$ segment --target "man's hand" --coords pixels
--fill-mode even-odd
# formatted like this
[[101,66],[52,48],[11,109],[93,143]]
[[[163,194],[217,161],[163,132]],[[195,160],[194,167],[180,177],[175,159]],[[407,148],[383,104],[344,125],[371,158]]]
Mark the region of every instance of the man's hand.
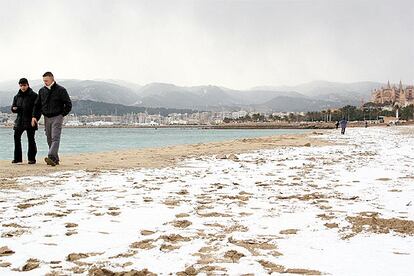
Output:
[[12,107],[13,110],[17,110],[17,107]]
[[33,117],[32,120],[31,124],[33,128],[34,127],[37,125],[37,119]]

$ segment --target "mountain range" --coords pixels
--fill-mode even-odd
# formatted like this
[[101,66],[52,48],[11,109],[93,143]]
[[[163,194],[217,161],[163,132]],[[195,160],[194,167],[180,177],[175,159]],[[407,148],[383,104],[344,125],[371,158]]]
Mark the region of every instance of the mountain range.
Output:
[[[87,80],[65,79],[57,82],[67,89],[72,99],[149,108],[166,108],[220,111],[224,110],[233,111],[242,109],[252,111],[294,112],[299,111],[316,111],[324,109],[341,107],[345,105],[360,105],[362,100],[369,100],[373,89],[384,85],[378,82],[366,82],[344,83],[321,81],[316,81],[294,86],[260,86],[245,90],[237,90],[211,85],[184,87],[166,83],[151,83],[143,86],[130,82],[119,80]],[[10,104],[18,88],[16,82],[0,82],[0,106],[6,106]],[[41,80],[33,80],[30,85],[36,92],[42,85]]]
[[[187,114],[197,113],[198,111],[186,109],[162,108],[149,108],[137,106],[128,106],[120,104],[115,104],[103,102],[99,102],[88,100],[73,100],[72,103],[73,104],[71,113],[78,115],[124,115],[134,113],[146,113],[149,115],[159,115],[166,116],[172,113],[189,113]],[[4,106],[0,108],[0,112],[7,113],[11,113],[11,106]]]

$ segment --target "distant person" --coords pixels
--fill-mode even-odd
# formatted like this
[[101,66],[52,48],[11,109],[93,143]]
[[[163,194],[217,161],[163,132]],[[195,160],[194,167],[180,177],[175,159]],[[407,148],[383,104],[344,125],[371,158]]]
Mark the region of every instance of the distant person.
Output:
[[335,125],[336,129],[340,128],[339,127],[340,121],[338,120]]
[[35,140],[35,132],[37,129],[37,125],[32,126],[31,122],[33,110],[36,99],[38,95],[30,88],[28,80],[25,78],[21,78],[18,83],[20,88],[18,92],[14,97],[11,109],[12,113],[17,113],[17,117],[15,121],[14,128],[14,158],[12,163],[22,163],[22,150],[21,137],[24,131],[26,131],[28,142],[28,150],[27,154],[28,158],[28,164],[35,164],[36,160],[37,148]]
[[343,119],[340,121],[341,130],[341,134],[345,134],[345,130],[347,126],[347,120],[345,118],[341,118]]
[[71,111],[72,103],[66,89],[55,82],[53,74],[50,72],[43,73],[43,81],[45,86],[39,90],[39,94],[36,100],[33,112],[32,121],[32,126],[36,126],[41,115],[44,115],[45,131],[49,148],[48,155],[45,159],[45,162],[49,165],[54,166],[59,165],[60,160],[58,153],[63,122],[63,118]]
[[365,121],[365,128],[369,127],[368,126],[368,121]]

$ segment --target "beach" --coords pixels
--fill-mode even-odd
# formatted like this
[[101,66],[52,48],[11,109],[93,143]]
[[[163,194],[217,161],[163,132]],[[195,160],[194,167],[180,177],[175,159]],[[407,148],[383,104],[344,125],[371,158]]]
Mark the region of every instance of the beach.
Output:
[[326,142],[317,139],[307,134],[297,134],[293,135],[278,135],[269,137],[247,138],[221,142],[202,143],[187,145],[179,145],[157,148],[133,149],[103,152],[93,153],[82,153],[74,155],[61,156],[62,161],[60,165],[55,167],[51,167],[46,165],[40,156],[37,164],[33,165],[24,164],[12,164],[7,160],[0,160],[0,188],[6,187],[5,181],[9,182],[10,178],[22,176],[39,175],[63,171],[67,171],[86,170],[91,171],[142,168],[157,168],[169,166],[173,166],[178,162],[188,158],[207,155],[241,153],[253,150],[287,146],[321,145]]
[[414,126],[394,127],[350,128],[344,136],[337,130],[319,130],[305,134],[240,139],[232,141],[155,148],[62,156],[62,165],[51,167],[42,164],[13,166],[5,161],[1,161],[0,215],[0,275],[167,275],[325,275],[411,275],[413,269],[412,258],[414,251],[414,175],[412,166],[414,159]]

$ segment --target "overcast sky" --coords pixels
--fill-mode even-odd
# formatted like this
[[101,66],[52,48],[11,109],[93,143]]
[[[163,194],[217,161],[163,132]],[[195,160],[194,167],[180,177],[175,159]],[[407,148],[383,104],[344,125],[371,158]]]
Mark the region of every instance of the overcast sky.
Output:
[[57,78],[98,79],[107,78],[122,79],[142,84],[153,82],[166,82],[181,85],[215,84],[240,89],[261,85],[293,85],[315,80],[349,82],[370,80],[384,82],[389,79],[394,82],[414,83],[414,0],[245,0],[158,1],[54,0],[0,0],[0,81],[16,79],[25,76],[31,79],[38,79],[46,71],[51,70]]

